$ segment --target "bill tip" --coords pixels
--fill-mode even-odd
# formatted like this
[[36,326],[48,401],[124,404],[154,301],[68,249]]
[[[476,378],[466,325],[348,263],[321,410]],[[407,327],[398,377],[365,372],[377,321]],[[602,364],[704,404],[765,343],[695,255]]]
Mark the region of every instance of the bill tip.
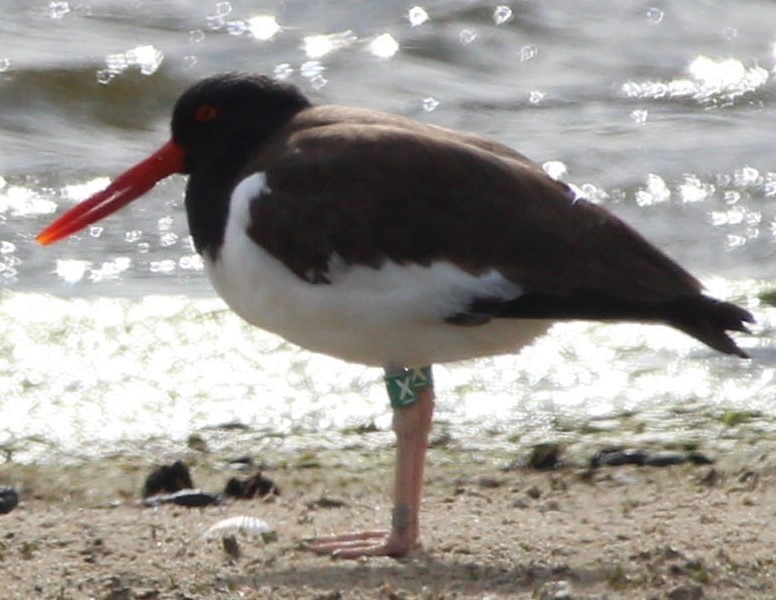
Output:
[[47,246],[55,242],[58,238],[50,233],[46,230],[45,230],[35,236],[35,241],[42,246]]

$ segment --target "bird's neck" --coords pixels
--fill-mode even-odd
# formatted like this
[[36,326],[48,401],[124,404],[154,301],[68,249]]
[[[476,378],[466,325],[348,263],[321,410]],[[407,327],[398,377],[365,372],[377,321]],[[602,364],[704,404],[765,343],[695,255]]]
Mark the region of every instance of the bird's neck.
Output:
[[272,130],[265,129],[253,135],[236,136],[228,143],[217,144],[216,148],[221,150],[212,154],[205,154],[194,162],[187,186],[185,203],[189,227],[196,251],[201,255],[207,255],[212,261],[216,260],[223,242],[229,214],[232,193],[242,179],[261,167],[255,160],[257,154],[263,146],[261,139],[265,143],[271,138]]
[[236,185],[239,170],[229,175],[222,173],[217,177],[212,176],[206,171],[200,171],[192,173],[189,179],[186,192],[185,204],[189,228],[196,251],[201,255],[207,255],[211,261],[215,261],[223,244],[228,217],[231,192]]

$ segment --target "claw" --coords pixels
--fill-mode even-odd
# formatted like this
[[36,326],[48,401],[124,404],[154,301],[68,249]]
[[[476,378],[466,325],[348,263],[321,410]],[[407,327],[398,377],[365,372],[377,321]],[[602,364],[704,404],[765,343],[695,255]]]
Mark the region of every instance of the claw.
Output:
[[369,556],[387,556],[395,558],[405,556],[413,545],[410,540],[397,539],[387,531],[376,530],[372,531],[351,532],[337,535],[317,537],[305,544],[304,548],[317,554],[330,554],[333,558],[354,559]]

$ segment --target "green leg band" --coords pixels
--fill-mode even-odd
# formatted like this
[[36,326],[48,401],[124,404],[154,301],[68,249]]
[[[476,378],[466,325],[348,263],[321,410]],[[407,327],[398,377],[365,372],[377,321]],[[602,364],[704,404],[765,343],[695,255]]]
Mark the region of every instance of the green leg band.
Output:
[[414,369],[406,369],[392,370],[386,373],[384,378],[390,401],[391,407],[395,409],[410,406],[417,401],[416,391],[421,391],[427,389],[433,388],[433,380],[431,366]]

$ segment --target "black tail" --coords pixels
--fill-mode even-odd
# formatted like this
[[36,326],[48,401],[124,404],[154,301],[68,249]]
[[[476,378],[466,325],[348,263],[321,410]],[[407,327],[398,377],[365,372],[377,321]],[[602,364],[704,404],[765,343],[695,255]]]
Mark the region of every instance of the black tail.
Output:
[[754,317],[747,311],[733,304],[702,295],[678,302],[668,313],[667,322],[718,351],[739,356],[743,358],[748,358],[747,354],[736,345],[735,341],[725,332],[729,331],[750,332],[744,323],[754,323]]
[[564,320],[588,320],[666,323],[686,333],[718,351],[744,358],[749,357],[726,332],[730,331],[749,332],[745,324],[754,322],[753,316],[747,311],[733,304],[700,294],[681,296],[675,299],[654,303],[617,298],[594,293],[578,293],[560,297],[536,293],[527,293],[507,302],[480,298],[471,302],[467,310],[449,317],[446,322],[459,325],[480,325],[493,318],[518,318]]

